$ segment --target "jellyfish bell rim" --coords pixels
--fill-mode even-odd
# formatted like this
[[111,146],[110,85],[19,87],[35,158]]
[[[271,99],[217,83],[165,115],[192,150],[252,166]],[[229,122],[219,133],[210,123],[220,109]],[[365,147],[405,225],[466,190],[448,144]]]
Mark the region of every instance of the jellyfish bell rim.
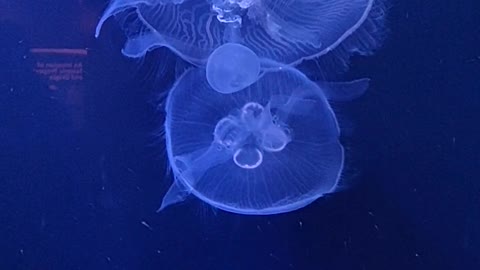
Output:
[[[236,208],[213,200],[199,192],[183,177],[176,166],[172,165],[171,168],[174,172],[174,179],[172,185],[176,185],[175,181],[180,181],[186,188],[185,192],[189,195],[193,195],[203,202],[214,207],[231,213],[246,215],[255,215],[259,216],[264,215],[271,215],[287,213],[298,210],[312,203],[322,197],[335,191],[340,181],[344,166],[345,161],[344,148],[339,142],[338,147],[340,148],[341,158],[341,162],[337,174],[335,182],[329,190],[321,193],[317,193],[312,191],[302,196],[302,198],[292,203],[285,202],[284,204],[260,209],[250,208]],[[171,143],[167,139],[167,154],[170,160],[174,160],[172,154]],[[170,136],[170,134],[166,132],[165,136]],[[169,205],[165,207],[160,208],[161,211]]]
[[118,13],[131,8],[135,8],[136,3],[137,4],[143,3],[147,3],[151,0],[135,0],[131,1],[117,0],[111,0],[107,7],[103,12],[95,28],[95,37],[98,38],[105,22],[111,17]]
[[[345,158],[344,151],[344,147],[339,143],[338,143],[341,153],[341,163],[337,173],[337,176],[334,184],[329,190],[322,193],[318,193],[311,191],[303,196],[301,197],[303,198],[292,203],[285,202],[284,204],[278,206],[274,206],[260,209],[250,208],[237,208],[229,206],[228,205],[219,203],[208,198],[201,194],[188,184],[186,180],[182,179],[178,179],[184,184],[187,184],[190,189],[191,189],[191,193],[201,200],[207,203],[212,206],[225,211],[237,214],[248,215],[255,215],[259,216],[264,215],[270,215],[281,214],[290,212],[298,210],[307,206],[311,204],[315,201],[327,194],[333,193],[336,189],[340,181],[344,166]],[[313,194],[309,196],[308,194]]]
[[[340,181],[344,166],[345,161],[344,148],[340,143],[338,143],[341,153],[341,162],[339,167],[334,185],[327,191],[321,193],[317,193],[312,191],[302,196],[302,198],[292,203],[286,202],[283,204],[265,208],[258,209],[254,208],[237,208],[226,204],[220,203],[209,198],[198,191],[184,178],[175,165],[172,165],[171,168],[174,172],[174,177],[172,185],[178,185],[175,181],[180,181],[182,185],[186,188],[184,191],[185,197],[192,195],[203,202],[218,209],[235,214],[260,216],[265,215],[273,215],[286,213],[298,210],[307,206],[322,197],[335,191]],[[167,154],[170,160],[174,160],[172,154],[171,143],[167,140]],[[159,211],[161,211],[171,205],[171,204],[164,206],[162,205]],[[166,132],[165,136],[171,136]],[[183,201],[182,199],[177,202]]]
[[351,27],[347,30],[333,43],[319,52],[318,53],[303,57],[289,63],[288,65],[295,66],[299,65],[304,61],[312,60],[320,57],[334,50],[345,40],[358,30],[368,18],[369,15],[374,5],[374,1],[384,1],[382,0],[369,0],[368,4],[363,13],[360,19],[356,22],[354,26]]

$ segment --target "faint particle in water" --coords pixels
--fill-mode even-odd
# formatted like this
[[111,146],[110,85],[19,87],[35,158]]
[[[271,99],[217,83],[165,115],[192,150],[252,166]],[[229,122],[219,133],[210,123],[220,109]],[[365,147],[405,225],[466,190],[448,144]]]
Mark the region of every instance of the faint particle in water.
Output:
[[275,255],[275,254],[271,252],[270,254],[269,252],[269,256],[277,261],[280,261],[279,257]]
[[141,224],[151,231],[154,231],[152,227],[145,221],[141,221]]

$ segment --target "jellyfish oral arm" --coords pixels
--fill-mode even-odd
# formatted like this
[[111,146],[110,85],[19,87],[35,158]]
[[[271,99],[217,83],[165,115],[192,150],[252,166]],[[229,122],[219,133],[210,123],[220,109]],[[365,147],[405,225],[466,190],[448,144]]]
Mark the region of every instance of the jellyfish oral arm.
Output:
[[311,113],[318,105],[316,100],[312,98],[304,98],[297,96],[292,95],[292,96],[281,95],[277,95],[272,97],[270,101],[270,108],[280,110],[282,114],[289,115],[307,115]]
[[129,39],[125,44],[123,50],[122,48],[122,53],[126,56],[134,58],[137,58],[158,47],[160,47],[166,42],[162,38],[158,33],[153,32],[149,33],[145,33],[143,36]]
[[[225,162],[230,159],[231,156],[222,151],[218,144],[214,143],[206,150],[198,151],[186,156],[179,157],[175,157],[176,167],[180,171],[175,172],[176,178],[164,197],[161,205],[158,211],[161,211],[168,206],[184,201],[189,196],[197,181],[202,178],[205,172],[212,167]],[[202,152],[201,155],[197,153]]]
[[191,189],[190,189],[183,184],[180,180],[175,179],[173,184],[172,184],[164,197],[163,197],[161,205],[157,212],[159,212],[163,210],[167,207],[174,204],[184,201],[191,193]]

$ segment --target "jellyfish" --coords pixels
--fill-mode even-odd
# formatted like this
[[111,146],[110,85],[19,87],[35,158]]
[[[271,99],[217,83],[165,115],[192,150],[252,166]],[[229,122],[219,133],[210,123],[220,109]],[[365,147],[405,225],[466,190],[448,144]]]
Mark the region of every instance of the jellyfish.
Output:
[[260,58],[290,65],[296,65],[304,60],[317,58],[333,51],[348,39],[348,43],[336,55],[345,62],[352,54],[367,54],[378,47],[384,23],[385,4],[386,0],[112,0],[97,25],[96,36],[100,34],[101,28],[109,17],[115,16],[126,33],[127,39],[123,49],[123,54],[132,58],[142,57],[149,51],[159,47],[168,47],[185,60],[197,66],[205,66],[211,54],[226,43],[238,43],[250,49]]
[[348,82],[313,82],[295,68],[280,65],[275,69],[271,68],[252,84],[237,92],[225,94],[215,90],[207,80],[204,69],[194,68],[188,70],[180,76],[169,93],[166,104],[165,135],[169,162],[175,177],[173,183],[163,199],[160,211],[193,195],[213,207],[234,213],[250,215],[267,215],[288,212],[304,207],[319,198],[335,191],[338,185],[344,162],[344,150],[339,141],[340,132],[335,115],[329,104],[329,100],[345,101],[361,95],[368,88],[368,80],[364,79]]
[[257,55],[250,49],[238,43],[227,43],[217,48],[209,57],[206,67],[206,78],[211,87],[218,92],[226,94],[238,91],[250,85],[256,81],[260,73],[260,61]]

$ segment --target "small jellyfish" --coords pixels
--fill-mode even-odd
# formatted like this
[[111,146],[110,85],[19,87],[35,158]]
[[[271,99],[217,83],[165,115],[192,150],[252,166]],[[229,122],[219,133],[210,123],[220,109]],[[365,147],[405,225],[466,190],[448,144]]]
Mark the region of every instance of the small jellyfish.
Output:
[[346,58],[355,53],[366,54],[378,47],[379,39],[383,28],[384,4],[388,0],[112,0],[96,27],[96,36],[98,36],[103,25],[109,17],[115,16],[128,37],[123,49],[125,55],[131,57],[143,57],[147,51],[160,47],[168,47],[185,60],[195,65],[204,67],[210,54],[223,44],[230,42],[240,43],[249,48],[260,58],[282,63],[295,65],[306,59],[316,58],[332,51],[348,38],[350,46],[343,48],[341,57]]
[[258,56],[250,49],[242,45],[235,43],[227,43],[217,48],[209,57],[206,66],[206,74],[207,80],[212,88],[218,92],[226,94],[238,91],[250,85],[256,81],[260,72],[260,62]]
[[224,94],[214,90],[204,75],[205,70],[198,68],[188,70],[179,78],[169,93],[166,105],[165,135],[169,162],[175,177],[174,182],[164,197],[160,210],[168,206],[182,201],[191,194],[214,207],[235,213],[253,215],[267,215],[292,211],[304,207],[323,195],[335,191],[343,168],[344,152],[339,140],[340,133],[335,115],[327,100],[346,100],[358,96],[368,88],[368,79],[344,83],[314,83],[296,69],[286,66],[281,66],[276,69],[271,69],[245,89],[229,94]]

